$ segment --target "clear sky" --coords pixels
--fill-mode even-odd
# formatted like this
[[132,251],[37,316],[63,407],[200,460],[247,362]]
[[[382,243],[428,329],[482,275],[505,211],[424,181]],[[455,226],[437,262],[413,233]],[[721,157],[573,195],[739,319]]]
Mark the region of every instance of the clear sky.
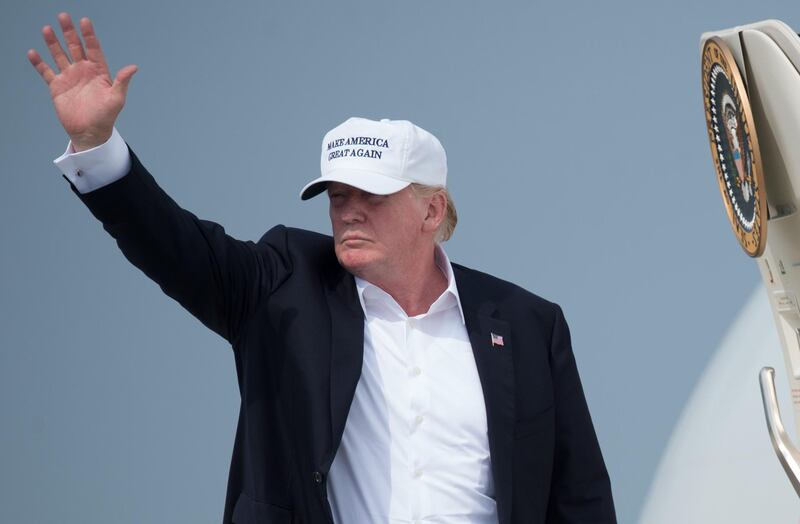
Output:
[[[563,307],[573,335],[573,346],[612,482],[620,523],[635,522],[669,433],[705,364],[759,280],[757,269],[734,240],[718,193],[705,132],[700,83],[699,39],[701,32],[776,17],[800,29],[800,5],[790,1],[559,2],[367,1],[313,2],[4,2],[0,8],[0,62],[0,235],[0,522],[218,522],[221,517],[239,402],[231,349],[128,263],[51,163],[67,145],[43,84],[24,56],[31,46],[45,52],[39,30],[61,10],[92,18],[113,70],[132,62],[139,66],[117,128],[162,186],[177,202],[202,218],[221,222],[234,237],[256,239],[276,222],[329,232],[325,198],[300,203],[299,188],[318,173],[320,140],[326,131],[351,116],[409,119],[439,136],[449,155],[449,183],[461,217],[454,238],[444,246],[453,260],[515,282]],[[758,396],[756,375],[748,386]]]

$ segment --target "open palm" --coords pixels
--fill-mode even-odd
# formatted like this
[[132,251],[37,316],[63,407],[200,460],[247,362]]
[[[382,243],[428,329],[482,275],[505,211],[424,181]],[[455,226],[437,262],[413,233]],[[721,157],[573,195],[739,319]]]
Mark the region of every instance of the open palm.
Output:
[[116,118],[124,106],[128,86],[131,78],[138,68],[133,64],[121,69],[112,82],[101,47],[88,17],[80,20],[80,28],[86,47],[84,48],[68,13],[60,13],[58,17],[68,50],[64,51],[51,26],[45,26],[41,31],[59,73],[54,72],[35,50],[28,50],[28,58],[48,86],[58,119],[71,139],[76,152],[104,143],[111,135]]

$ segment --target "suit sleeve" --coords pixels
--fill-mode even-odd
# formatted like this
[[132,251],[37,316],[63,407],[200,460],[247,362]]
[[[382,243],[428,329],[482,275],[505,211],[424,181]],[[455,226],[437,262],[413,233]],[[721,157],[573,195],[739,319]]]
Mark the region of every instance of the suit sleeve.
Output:
[[561,308],[557,305],[551,341],[550,356],[554,392],[556,433],[555,453],[550,500],[548,506],[548,524],[584,523],[617,523],[609,479],[583,391],[571,345],[570,332]]
[[[164,293],[174,299],[205,325],[234,345],[242,328],[260,299],[272,292],[290,272],[288,259],[279,242],[262,241],[257,244],[233,238],[217,223],[199,218],[181,207],[161,189],[131,150],[131,168],[127,174],[107,185],[86,193],[79,192],[66,176],[72,190],[114,239],[125,257],[160,286]],[[286,239],[279,230],[284,228],[278,225],[264,239]]]

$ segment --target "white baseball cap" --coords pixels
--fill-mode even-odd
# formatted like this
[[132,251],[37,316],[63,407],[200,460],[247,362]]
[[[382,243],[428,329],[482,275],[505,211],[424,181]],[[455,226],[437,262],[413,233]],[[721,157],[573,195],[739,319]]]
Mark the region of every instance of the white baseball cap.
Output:
[[304,201],[325,191],[328,182],[340,182],[374,194],[385,195],[400,191],[412,183],[436,186],[446,186],[447,164],[445,151],[438,139],[430,133],[406,120],[394,120],[384,119],[377,121],[353,116],[327,133],[322,141],[321,162],[321,176],[307,184],[302,190],[300,196]]

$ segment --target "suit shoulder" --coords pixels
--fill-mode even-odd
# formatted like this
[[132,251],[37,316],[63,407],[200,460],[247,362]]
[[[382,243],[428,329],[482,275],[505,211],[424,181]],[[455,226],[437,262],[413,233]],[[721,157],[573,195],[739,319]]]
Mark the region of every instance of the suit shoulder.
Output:
[[257,245],[262,248],[271,248],[294,261],[316,262],[325,264],[335,262],[335,255],[333,243],[331,236],[303,229],[286,226],[282,224],[278,224],[263,234]]
[[470,288],[480,291],[488,299],[499,304],[509,304],[526,309],[531,308],[540,313],[545,313],[548,317],[561,309],[559,305],[536,294],[518,285],[487,273],[458,264],[451,263],[455,270],[462,273]]

